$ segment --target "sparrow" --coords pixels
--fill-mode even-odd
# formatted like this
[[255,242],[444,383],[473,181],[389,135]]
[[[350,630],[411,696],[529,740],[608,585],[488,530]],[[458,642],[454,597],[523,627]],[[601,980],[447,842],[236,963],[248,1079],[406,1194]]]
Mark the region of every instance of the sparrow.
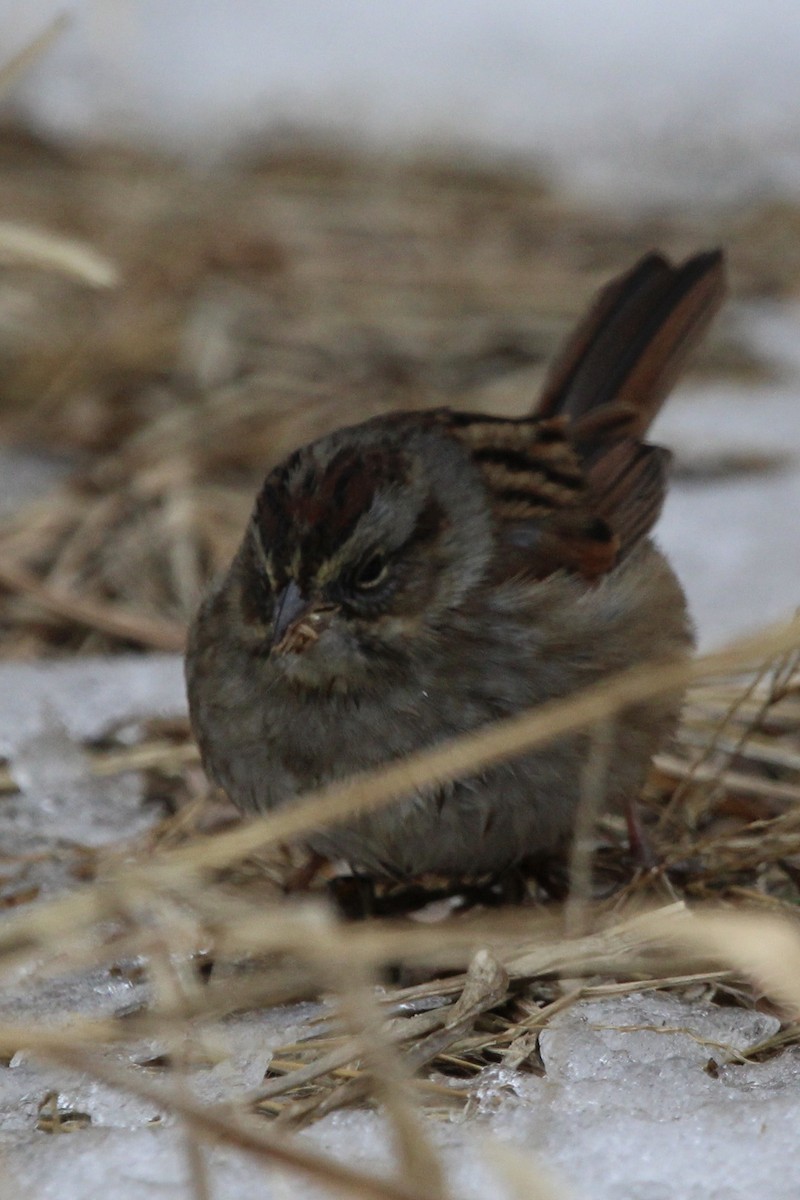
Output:
[[[337,430],[295,451],[267,475],[231,567],[208,591],[192,624],[185,661],[190,715],[206,772],[244,812],[261,813],[292,803],[302,794],[579,690],[634,664],[689,656],[694,635],[682,586],[650,535],[665,499],[669,452],[645,441],[649,426],[725,294],[723,255],[711,250],[677,265],[652,252],[601,291],[552,365],[532,414],[516,419],[441,408],[385,415]],[[563,849],[573,830],[590,735],[580,732],[446,785],[431,785],[386,807],[313,832],[310,849],[368,876],[404,880],[430,872],[455,878],[498,874]],[[653,754],[675,728],[682,697],[670,694],[629,708],[615,720],[605,797],[608,808],[629,804],[641,786]]]

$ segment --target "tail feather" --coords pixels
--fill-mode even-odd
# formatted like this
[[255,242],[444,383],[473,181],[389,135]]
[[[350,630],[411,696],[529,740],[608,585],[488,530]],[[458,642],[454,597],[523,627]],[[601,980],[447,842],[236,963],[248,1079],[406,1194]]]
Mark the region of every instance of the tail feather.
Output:
[[592,442],[604,425],[617,426],[617,434],[641,438],[647,431],[686,360],[722,302],[726,290],[723,255],[717,250],[696,255],[679,266],[672,266],[661,254],[647,254],[634,268],[604,288],[550,370],[535,412],[538,417],[567,416],[581,442]]
[[509,418],[437,410],[428,419],[442,426],[468,451],[488,493],[495,522],[503,533],[498,572],[542,579],[564,569],[592,582],[611,571],[649,532],[658,518],[666,492],[669,452],[642,440],[686,358],[718,308],[724,294],[724,267],[721,252],[699,254],[676,268],[658,253],[647,254],[633,269],[604,288],[553,366],[536,410],[529,417]]

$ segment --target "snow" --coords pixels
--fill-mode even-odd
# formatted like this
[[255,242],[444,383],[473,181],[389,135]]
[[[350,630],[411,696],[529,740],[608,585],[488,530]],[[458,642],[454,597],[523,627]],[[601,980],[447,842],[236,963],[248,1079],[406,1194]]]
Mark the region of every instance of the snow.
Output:
[[[727,1048],[743,1050],[777,1030],[775,1018],[738,1009],[720,1008],[657,993],[583,1002],[554,1019],[540,1040],[546,1075],[542,1078],[490,1067],[473,1087],[475,1098],[470,1115],[425,1124],[443,1154],[453,1193],[464,1200],[501,1200],[506,1194],[488,1163],[484,1143],[493,1137],[518,1147],[559,1181],[573,1200],[669,1200],[677,1194],[689,1200],[747,1200],[754,1195],[794,1200],[800,1178],[796,1149],[800,1055],[793,1049],[763,1064],[720,1065],[716,1077],[706,1070],[710,1058],[720,1063]],[[191,1199],[181,1124],[151,1103],[126,1096],[69,1071],[39,1066],[24,1051],[0,1072],[0,1144],[5,1162],[0,1196],[86,1200],[112,1187],[115,1200]],[[305,1005],[234,1020],[224,1027],[233,1053],[229,1064],[193,1072],[191,1089],[209,1102],[241,1094],[258,1082],[271,1049],[313,1006]],[[350,1110],[328,1116],[304,1135],[312,1145],[356,1167],[390,1169],[389,1133],[380,1114]],[[270,1200],[297,1194],[298,1184],[285,1186],[269,1172],[226,1149],[205,1150],[215,1197],[251,1194]],[[57,1090],[61,1107],[90,1115],[92,1125],[68,1135],[48,1136],[33,1129],[42,1098]],[[55,995],[53,1012],[61,1012],[64,996]],[[85,1006],[97,1009],[87,992]],[[303,1194],[321,1194],[303,1185]]]
[[[724,1065],[725,1047],[743,1049],[774,1032],[777,1022],[767,1015],[646,993],[581,1003],[556,1018],[541,1037],[544,1078],[495,1067],[478,1079],[467,1115],[425,1123],[444,1155],[453,1191],[462,1200],[507,1196],[481,1139],[496,1137],[544,1164],[573,1200],[749,1200],[754,1195],[795,1200],[800,1182],[795,1133],[800,1112],[800,1054],[794,1047],[761,1064]],[[781,309],[746,314],[753,344],[774,363],[775,380],[755,385],[712,384],[682,388],[667,405],[656,436],[675,448],[678,464],[739,450],[777,456],[780,465],[772,472],[710,480],[676,479],[659,533],[686,584],[705,645],[788,612],[797,603],[800,526],[790,516],[800,510],[800,360],[797,310]],[[185,712],[182,667],[177,656],[157,656],[0,666],[0,748],[23,792],[1,798],[0,833],[6,854],[31,856],[15,883],[39,888],[46,894],[74,885],[68,852],[36,860],[43,850],[120,842],[142,833],[156,817],[145,805],[137,775],[104,780],[90,776],[80,743],[153,716]],[[108,1193],[118,1200],[192,1200],[183,1125],[157,1107],[63,1069],[42,1065],[22,1047],[7,1066],[0,1066],[0,1200],[85,1200]],[[192,1070],[191,1091],[208,1103],[232,1099],[257,1088],[273,1048],[292,1039],[318,1009],[308,1003],[230,1018],[215,1034],[216,1057]],[[0,1020],[110,1014],[133,1007],[145,998],[144,984],[102,971],[60,979],[37,979],[35,971],[19,976],[0,1001]],[[383,1117],[369,1111],[346,1111],[329,1116],[305,1134],[311,1143],[356,1167],[390,1167],[390,1141]],[[227,1149],[204,1149],[213,1198],[250,1194],[270,1200],[322,1192]],[[40,1104],[53,1091],[61,1106],[90,1116],[89,1127],[55,1137],[35,1129]],[[164,1049],[153,1041],[106,1051],[111,1061],[144,1062]]]
[[[89,660],[55,664],[7,664],[0,669],[0,755],[10,760],[10,770],[21,792],[0,797],[0,841],[5,855],[22,857],[13,877],[14,890],[24,887],[37,888],[44,894],[72,885],[72,854],[41,858],[43,852],[54,847],[101,846],[137,836],[151,826],[156,814],[145,805],[139,776],[131,774],[103,780],[92,777],[80,743],[97,738],[119,725],[138,722],[147,717],[185,712],[182,665],[176,656],[151,656],[107,661]],[[12,882],[6,870],[2,884]]]
[[144,832],[152,823],[152,816],[143,807],[141,789],[134,775],[122,776],[111,781],[94,779],[89,773],[88,759],[61,726],[54,726],[20,743],[13,756],[11,771],[21,792],[3,805],[0,827],[4,846],[20,845],[20,839],[25,839],[28,849],[32,849],[45,829],[47,838],[59,838],[85,846],[98,846],[118,840],[121,827],[129,837]]
[[[669,6],[594,0],[433,0],[406,6],[362,0],[259,0],[149,1],[34,0],[0,9],[0,44],[11,54],[65,8],[74,23],[14,91],[14,102],[46,128],[73,136],[126,130],[152,141],[216,152],[263,127],[309,126],[383,145],[480,147],[548,163],[589,200],[717,202],[772,190],[796,194],[800,183],[800,90],[797,86],[800,16],[795,2],[677,0]],[[725,1065],[726,1047],[747,1048],[776,1030],[773,1016],[660,994],[643,993],[582,1002],[556,1017],[541,1037],[543,1078],[493,1066],[477,1081],[468,1114],[425,1124],[444,1154],[454,1194],[466,1200],[507,1196],[481,1142],[497,1137],[545,1164],[574,1200],[795,1200],[799,1187],[800,1053],[793,1047],[762,1063]],[[787,307],[742,314],[753,343],[776,365],[773,382],[683,387],[668,404],[655,432],[683,461],[741,450],[776,456],[775,470],[714,480],[676,479],[658,533],[685,583],[704,646],[786,614],[798,603],[800,548],[800,313]],[[174,656],[0,666],[0,748],[23,792],[0,798],[0,836],[8,856],[29,854],[24,881],[47,892],[73,885],[68,855],[36,861],[45,848],[114,843],[138,835],[153,821],[136,775],[101,781],[89,775],[80,743],[118,725],[185,711],[181,663]],[[191,1200],[184,1130],[167,1112],[69,1071],[41,1064],[22,1047],[0,1071],[0,1200]],[[208,1103],[231,1099],[257,1086],[273,1048],[291,1038],[318,1009],[308,1003],[228,1019],[216,1060],[192,1069],[191,1090]],[[96,972],[56,979],[19,975],[0,998],[0,1020],[112,1014],[144,1000],[144,985],[120,973]],[[311,1144],[354,1166],[390,1166],[389,1140],[383,1117],[371,1111],[346,1111],[329,1116],[305,1134]],[[319,1195],[319,1190],[224,1148],[205,1149],[213,1197]],[[62,467],[33,456],[3,452],[1,508],[8,509],[60,477]],[[91,1116],[89,1128],[53,1137],[35,1129],[39,1106],[52,1090],[62,1106]],[[154,1042],[107,1050],[110,1061],[140,1061],[160,1050]]]
[[[716,1043],[741,1050],[776,1032],[777,1019],[759,1014],[684,1002],[668,995],[650,994],[589,1002],[558,1017],[540,1039],[550,1097],[548,1120],[536,1135],[531,1120],[515,1116],[512,1128],[518,1138],[524,1131],[520,1121],[528,1126],[535,1144],[568,1179],[578,1195],[650,1197],[735,1197],[761,1194],[776,1200],[796,1194],[800,1168],[780,1179],[774,1165],[797,1158],[790,1125],[800,1111],[796,1092],[800,1061],[794,1051],[763,1064],[721,1066],[716,1078],[705,1070],[710,1058],[720,1063],[724,1052]],[[651,1024],[653,1031],[636,1029]]]
[[[467,1112],[425,1124],[442,1153],[454,1194],[462,1200],[502,1200],[507,1196],[484,1142],[493,1137],[512,1144],[547,1169],[574,1200],[749,1200],[754,1195],[794,1200],[800,1179],[795,1137],[800,1108],[800,1053],[792,1048],[761,1064],[725,1064],[730,1052],[752,1046],[775,1032],[779,1022],[769,1015],[648,992],[582,1002],[556,1017],[541,1037],[544,1077],[492,1066],[474,1083]],[[61,844],[72,812],[72,838],[84,837],[96,824],[98,840],[129,837],[155,816],[142,810],[135,776],[121,801],[115,781],[89,780],[74,738],[97,737],[113,723],[183,711],[181,665],[175,657],[157,657],[0,667],[0,727],[5,751],[26,787],[24,796],[2,798],[2,834],[10,854],[33,842],[40,848]],[[158,1105],[114,1090],[75,1072],[41,1063],[21,1046],[8,1065],[0,1065],[0,1200],[88,1200],[109,1193],[117,1200],[193,1200],[183,1125]],[[233,1100],[257,1089],[273,1049],[297,1037],[320,1009],[307,1003],[231,1017],[214,1029],[210,1050],[191,1070],[191,1093],[207,1103]],[[130,1010],[147,998],[146,986],[134,972],[98,970],[58,977],[34,967],[7,981],[0,1004],[0,1021],[62,1019],[66,1013],[97,1017]],[[311,1144],[358,1168],[391,1168],[390,1136],[383,1117],[375,1112],[350,1110],[330,1115],[303,1135]],[[204,1147],[214,1200],[241,1194],[280,1200],[292,1195],[322,1196],[317,1188],[273,1172],[230,1149]],[[47,1094],[57,1093],[60,1109],[89,1115],[89,1126],[52,1136],[34,1128]],[[109,1061],[129,1065],[146,1062],[165,1047],[148,1039],[103,1051]],[[48,891],[70,885],[69,877],[50,868],[50,875],[30,876]],[[44,747],[44,766],[35,766],[35,747]]]
[[70,11],[74,21],[14,91],[15,103],[34,114],[42,126],[69,135],[124,132],[206,153],[219,151],[261,130],[304,127],[350,136],[377,145],[472,147],[548,163],[595,199],[720,201],[766,190],[797,190],[800,183],[800,90],[797,86],[800,17],[795,0],[719,2],[715,0],[675,0],[669,5],[641,4],[634,0],[546,0],[430,0],[404,5],[368,0],[221,0],[174,0],[167,6],[152,0],[32,0],[0,10],[0,43],[12,53],[38,33],[58,13]]
[[54,665],[40,662],[3,666],[0,693],[0,754],[14,757],[28,739],[52,732],[54,723],[61,724],[70,737],[77,742],[92,739],[118,724],[159,715],[169,715],[185,711],[184,687],[181,663],[176,656],[150,655],[110,660],[86,659]]

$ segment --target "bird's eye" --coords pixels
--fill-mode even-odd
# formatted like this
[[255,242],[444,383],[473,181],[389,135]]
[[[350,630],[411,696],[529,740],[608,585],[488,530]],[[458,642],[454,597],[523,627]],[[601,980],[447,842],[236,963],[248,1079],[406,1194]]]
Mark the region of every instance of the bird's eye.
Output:
[[355,574],[354,581],[355,587],[361,590],[368,590],[378,587],[386,578],[388,571],[388,566],[385,558],[382,554],[376,553],[364,561]]

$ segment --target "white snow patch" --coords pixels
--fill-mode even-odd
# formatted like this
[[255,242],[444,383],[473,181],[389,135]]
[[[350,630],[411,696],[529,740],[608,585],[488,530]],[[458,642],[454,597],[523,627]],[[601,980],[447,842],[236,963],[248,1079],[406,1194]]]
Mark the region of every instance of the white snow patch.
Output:
[[[474,1100],[467,1113],[425,1124],[443,1153],[454,1194],[466,1200],[503,1200],[507,1195],[481,1148],[485,1135],[508,1141],[537,1159],[566,1184],[573,1200],[672,1200],[748,1200],[755,1195],[791,1200],[797,1195],[796,1125],[800,1110],[800,1055],[791,1049],[762,1064],[724,1065],[729,1052],[747,1048],[775,1032],[778,1022],[768,1015],[648,993],[581,1003],[557,1017],[541,1037],[544,1078],[493,1066],[473,1086]],[[108,1194],[120,1200],[193,1200],[183,1125],[158,1105],[120,1093],[74,1072],[43,1064],[21,1045],[8,1066],[0,1066],[0,1149],[3,1155],[1,1200],[77,1200]],[[172,657],[0,668],[3,734],[9,746],[30,748],[30,738],[48,737],[54,712],[75,737],[100,733],[109,721],[183,708],[180,662]],[[190,1091],[207,1103],[226,1102],[257,1090],[274,1048],[297,1037],[320,1008],[304,1003],[230,1018],[195,1039],[200,1056],[190,1073]],[[64,1019],[67,1014],[97,1018],[129,1009],[146,999],[148,985],[117,971],[57,977],[57,963],[41,964],[8,984],[0,1004],[0,1021]],[[391,1139],[382,1115],[367,1111],[333,1113],[304,1135],[310,1142],[353,1166],[391,1168]],[[230,1149],[204,1149],[214,1196],[253,1195],[283,1200],[290,1195],[322,1196],[321,1190],[267,1169]],[[89,1115],[89,1127],[55,1137],[35,1129],[41,1103],[53,1091],[61,1108]],[[105,1050],[111,1061],[141,1063],[167,1048],[152,1039]],[[49,794],[52,777],[32,772],[24,804],[38,804],[37,788]],[[58,839],[61,828],[48,829],[43,803],[37,836]],[[120,815],[119,836],[136,818]],[[706,1068],[711,1058],[719,1065],[715,1078]]]
[[10,53],[24,46],[57,12],[70,11],[74,22],[15,90],[15,100],[44,126],[62,134],[124,134],[215,153],[262,129],[309,127],[384,146],[445,144],[546,160],[596,201],[624,196],[637,202],[681,198],[702,201],[774,190],[797,191],[800,181],[800,90],[797,86],[800,22],[794,0],[721,4],[716,0],[675,0],[669,5],[642,4],[634,0],[545,0],[433,0],[407,5],[378,0],[245,0],[170,0],[119,0],[98,5],[85,0],[29,0],[0,14],[0,42]]

